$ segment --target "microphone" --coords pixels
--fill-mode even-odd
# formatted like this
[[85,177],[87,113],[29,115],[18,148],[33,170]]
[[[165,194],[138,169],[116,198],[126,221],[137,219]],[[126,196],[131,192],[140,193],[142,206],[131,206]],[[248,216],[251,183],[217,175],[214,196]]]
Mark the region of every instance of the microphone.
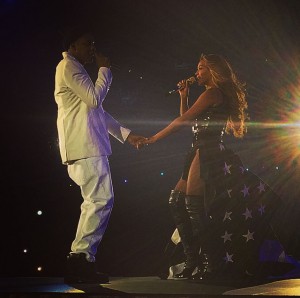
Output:
[[[196,82],[196,78],[197,77],[193,76],[187,79],[186,80],[186,81],[189,86],[195,83]],[[178,86],[172,90],[170,90],[167,94],[167,95],[171,95],[181,90],[181,86]]]

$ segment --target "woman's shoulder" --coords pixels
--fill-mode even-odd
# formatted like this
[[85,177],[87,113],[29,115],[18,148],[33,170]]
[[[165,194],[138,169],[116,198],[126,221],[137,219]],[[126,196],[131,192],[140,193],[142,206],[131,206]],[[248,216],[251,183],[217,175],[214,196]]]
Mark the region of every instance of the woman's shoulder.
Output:
[[209,100],[213,106],[217,106],[222,104],[224,101],[224,96],[222,92],[219,88],[215,87],[216,88],[212,87],[214,88],[210,88],[204,91],[204,94],[208,101]]
[[205,90],[205,93],[212,95],[218,95],[222,96],[223,94],[220,88],[216,87],[211,87],[213,88],[209,88]]

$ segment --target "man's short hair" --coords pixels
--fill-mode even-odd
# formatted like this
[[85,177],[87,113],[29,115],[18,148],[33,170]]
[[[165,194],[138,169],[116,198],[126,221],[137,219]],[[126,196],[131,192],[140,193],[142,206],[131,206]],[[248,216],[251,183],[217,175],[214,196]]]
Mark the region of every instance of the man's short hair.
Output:
[[81,37],[87,34],[92,34],[92,31],[90,26],[88,25],[78,25],[74,26],[65,28],[63,32],[62,31],[63,39],[63,50],[66,51],[71,47],[69,46]]

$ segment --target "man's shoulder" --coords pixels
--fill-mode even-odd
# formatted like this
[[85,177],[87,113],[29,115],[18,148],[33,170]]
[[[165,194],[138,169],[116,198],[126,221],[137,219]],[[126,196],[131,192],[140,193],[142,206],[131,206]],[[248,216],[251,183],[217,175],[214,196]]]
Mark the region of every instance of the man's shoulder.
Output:
[[77,71],[82,69],[82,65],[77,61],[73,58],[69,56],[64,56],[62,60],[58,63],[57,68],[63,70],[67,69],[68,70],[77,70]]

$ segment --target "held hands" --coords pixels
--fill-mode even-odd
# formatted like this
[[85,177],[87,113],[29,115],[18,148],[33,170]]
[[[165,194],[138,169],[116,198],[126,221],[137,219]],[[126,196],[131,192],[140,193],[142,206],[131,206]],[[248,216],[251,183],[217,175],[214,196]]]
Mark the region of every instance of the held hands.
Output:
[[131,133],[130,133],[127,138],[128,143],[135,147],[137,149],[141,149],[144,145],[144,143],[147,139],[145,137],[137,135],[135,135]]
[[155,143],[158,140],[154,137],[156,136],[153,136],[149,138],[144,138],[144,139],[139,141],[138,144],[137,149],[139,149],[143,147],[144,145],[148,146],[147,145]]
[[156,142],[157,140],[156,136],[153,136],[148,138],[142,137],[144,136],[135,135],[131,133],[130,133],[127,138],[128,143],[135,147],[136,149],[140,149],[144,147],[145,146],[149,146],[147,145],[152,144]]

